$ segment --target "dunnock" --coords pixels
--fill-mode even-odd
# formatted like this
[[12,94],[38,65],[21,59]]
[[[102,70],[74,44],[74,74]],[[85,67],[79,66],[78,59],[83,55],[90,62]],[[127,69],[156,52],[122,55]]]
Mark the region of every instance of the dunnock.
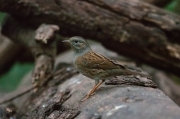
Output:
[[[71,37],[70,39],[62,41],[69,43],[71,47],[75,53],[73,62],[78,71],[85,76],[95,80],[95,86],[93,87],[82,101],[83,101],[89,98],[106,79],[114,78],[114,77],[122,75],[138,75],[144,77],[149,77],[149,75],[148,74],[141,71],[142,70],[130,68],[126,66],[124,66],[106,57],[93,51],[89,45],[82,37],[76,36],[75,37]],[[101,82],[99,81],[102,80]]]

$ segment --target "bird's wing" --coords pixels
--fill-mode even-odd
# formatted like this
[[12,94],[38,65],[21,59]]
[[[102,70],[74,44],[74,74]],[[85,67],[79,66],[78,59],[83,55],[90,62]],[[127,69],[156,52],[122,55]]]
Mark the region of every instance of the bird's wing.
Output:
[[120,64],[112,60],[111,60],[104,56],[100,54],[93,52],[89,52],[85,54],[84,55],[77,58],[76,63],[78,65],[80,65],[87,68],[92,69],[96,69],[111,70],[111,72],[108,72],[115,76],[118,75],[139,75],[143,77],[151,77],[145,72],[143,72],[139,69],[126,66]]
[[107,69],[105,70],[112,69],[118,69],[120,68],[125,69],[126,67],[115,62],[116,61],[111,60],[108,58],[100,54],[93,52],[89,52],[85,54],[79,59],[81,59],[81,63],[88,68],[97,69],[105,69],[103,70]]

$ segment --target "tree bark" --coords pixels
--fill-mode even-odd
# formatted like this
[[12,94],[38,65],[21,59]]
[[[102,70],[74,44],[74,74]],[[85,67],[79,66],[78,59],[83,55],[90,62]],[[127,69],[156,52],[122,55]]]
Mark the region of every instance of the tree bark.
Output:
[[[57,63],[56,69],[53,78],[49,79],[48,83],[42,87],[38,89],[38,91],[30,95],[23,101],[20,99],[13,104],[18,105],[22,105],[22,108],[16,108],[16,112],[15,116],[19,119],[24,119],[22,118],[31,119],[43,119],[47,118],[54,119],[95,119],[93,118],[102,119],[117,119],[121,118],[132,119],[139,119],[143,118],[150,119],[158,118],[159,119],[163,119],[168,117],[168,119],[178,119],[180,115],[179,111],[180,111],[179,107],[171,100],[158,89],[156,88],[152,88],[150,84],[154,84],[149,80],[144,80],[142,77],[140,82],[132,77],[122,79],[119,76],[116,80],[120,80],[122,85],[117,84],[105,86],[101,86],[101,88],[96,91],[96,94],[92,95],[87,101],[81,102],[83,98],[92,87],[95,81],[85,77],[78,73],[76,69],[71,65],[64,63]],[[134,84],[134,86],[128,86],[128,84]],[[139,84],[142,86],[135,86],[135,84]],[[31,77],[25,77],[28,79]],[[126,80],[130,80],[127,83]],[[62,59],[61,57],[58,59]]]
[[[62,119],[60,118],[67,119],[91,119],[95,118],[110,119],[119,119],[119,117],[128,119],[153,118],[163,119],[167,117],[171,119],[178,119],[180,115],[179,113],[180,109],[175,103],[162,93],[160,90],[148,87],[132,86],[126,86],[128,85],[120,86],[110,86],[102,87],[92,96],[87,100],[83,102],[80,102],[88,91],[91,89],[94,84],[94,81],[85,77],[81,75],[75,75],[72,77],[71,76],[74,71],[72,66],[62,67],[66,70],[59,69],[57,70],[61,70],[57,76],[56,74],[56,79],[51,80],[48,87],[44,87],[42,92],[35,93],[34,95],[29,98],[31,100],[26,100],[26,103],[21,111],[26,109],[25,113],[29,113],[28,119],[43,119],[47,117],[54,119]],[[67,72],[66,71],[67,68],[70,68],[71,70]],[[128,83],[132,81],[130,77]],[[168,107],[168,109],[164,110],[164,107]],[[26,108],[30,106],[32,108]],[[66,78],[70,76],[71,78]]]
[[[37,28],[40,24],[44,23],[55,24],[61,27],[60,35],[70,36],[79,35],[87,38],[91,38],[96,40],[102,43],[106,47],[119,53],[146,63],[156,67],[164,69],[179,75],[180,67],[180,47],[179,43],[180,31],[180,17],[177,15],[163,10],[146,3],[132,0],[116,0],[118,1],[110,0],[92,0],[80,1],[74,0],[68,1],[64,0],[56,1],[35,1],[37,0],[29,1],[25,1],[13,0],[9,1],[1,0],[0,3],[0,10],[6,12],[10,13],[13,17],[19,20],[21,24],[31,28]],[[12,39],[15,39],[9,34],[19,34],[17,30],[11,29],[6,32],[7,28],[4,33]],[[13,6],[9,9],[9,5]]]
[[[112,79],[104,83],[109,85],[103,85],[87,100],[83,102],[80,102],[83,98],[93,86],[95,83],[94,81],[79,74],[73,65],[68,63],[72,61],[73,57],[72,52],[67,52],[57,57],[55,65],[55,69],[53,77],[48,79],[44,86],[38,88],[37,92],[30,91],[30,93],[13,101],[14,107],[15,105],[15,110],[9,107],[13,112],[16,111],[15,118],[22,119],[43,119],[47,118],[54,119],[92,119],[96,118],[109,119],[119,119],[119,117],[129,119],[142,119],[140,118],[152,119],[156,118],[161,119],[167,118],[172,119],[179,119],[180,114],[179,113],[180,110],[178,106],[161,91],[157,89],[155,84],[150,80],[145,78],[137,77],[127,77],[123,76]],[[18,90],[0,99],[0,105],[3,102],[11,101],[15,98],[10,97],[16,95],[18,96],[25,91],[25,92],[31,89],[30,79],[32,75],[27,75],[23,81],[25,80],[27,81],[22,84],[26,84],[18,88]],[[95,44],[91,45],[93,49],[109,57],[113,56],[117,58],[117,54],[109,52],[99,47],[99,45]],[[1,115],[6,115],[5,110],[3,114]],[[162,77],[158,77],[160,81]],[[126,64],[122,62],[121,60],[121,64]],[[133,63],[126,63],[129,65]]]

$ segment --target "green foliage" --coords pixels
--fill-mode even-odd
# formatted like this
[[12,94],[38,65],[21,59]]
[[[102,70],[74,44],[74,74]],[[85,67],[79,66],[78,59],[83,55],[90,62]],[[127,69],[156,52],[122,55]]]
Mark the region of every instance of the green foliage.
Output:
[[[175,12],[176,8],[176,6],[177,6],[179,1],[177,0],[173,0],[164,8],[167,10],[173,12]],[[179,7],[180,7],[180,6],[179,5]]]
[[0,25],[1,25],[6,15],[6,13],[4,13],[0,12]]
[[16,89],[21,80],[25,75],[25,74],[31,70],[34,66],[32,63],[28,63],[24,64],[16,63],[11,69],[10,71],[0,77],[0,91],[3,92],[14,91],[12,90]]

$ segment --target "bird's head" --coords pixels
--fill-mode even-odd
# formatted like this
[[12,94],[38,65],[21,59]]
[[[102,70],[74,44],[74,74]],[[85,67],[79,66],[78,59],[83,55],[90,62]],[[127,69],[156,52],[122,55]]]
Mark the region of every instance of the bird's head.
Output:
[[91,50],[90,46],[89,45],[85,40],[84,38],[77,36],[73,36],[75,37],[72,37],[67,40],[63,40],[62,42],[66,42],[70,44],[73,50],[77,53],[85,53],[87,51]]

